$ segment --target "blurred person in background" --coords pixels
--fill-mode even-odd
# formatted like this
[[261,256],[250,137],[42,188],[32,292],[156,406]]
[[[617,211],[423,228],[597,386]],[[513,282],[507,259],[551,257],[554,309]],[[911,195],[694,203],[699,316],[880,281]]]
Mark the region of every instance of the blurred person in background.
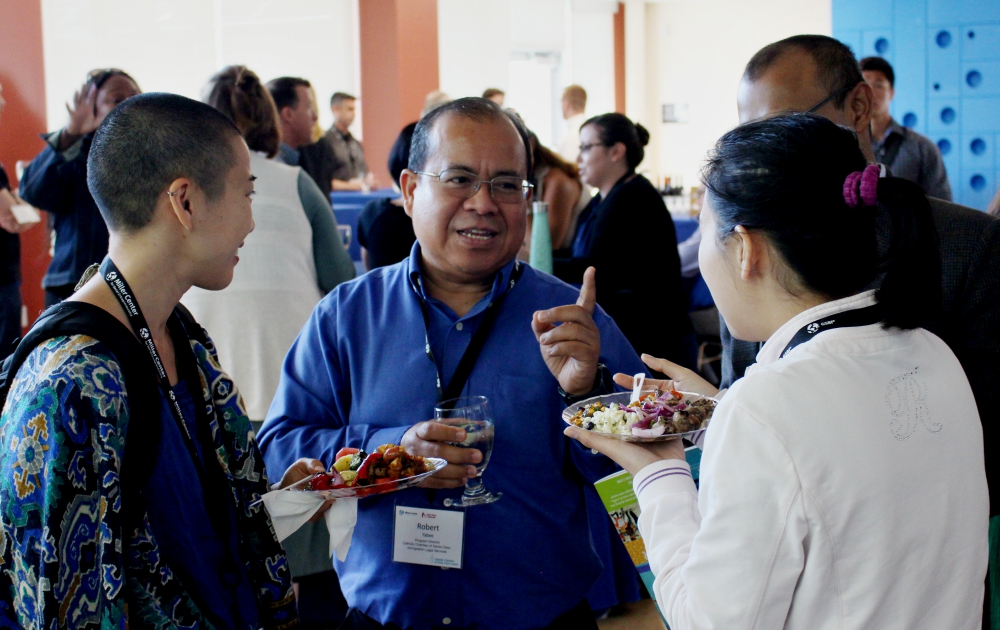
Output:
[[660,194],[646,178],[636,173],[636,167],[642,160],[649,135],[647,130],[621,114],[611,113],[590,118],[581,127],[578,166],[583,183],[598,189],[599,194],[592,198],[579,216],[570,257],[554,259],[554,274],[570,284],[579,284],[587,267],[595,266],[597,274],[597,301],[613,318],[638,354],[646,353],[688,366],[694,364],[695,340],[687,313],[687,296],[683,290],[674,224]]
[[[12,343],[21,336],[21,315],[22,305],[20,289],[21,284],[20,261],[20,239],[19,234],[34,226],[34,223],[20,224],[10,209],[19,202],[10,189],[8,175],[0,163],[0,360],[6,357],[8,353],[13,351]],[[2,85],[0,85],[0,123],[6,103],[2,94]]]
[[483,93],[481,97],[490,100],[502,107],[504,106],[505,92],[497,88],[488,88]]
[[[299,166],[312,177],[324,195],[328,199],[333,188],[332,184],[333,174],[336,168],[336,159],[332,148],[324,138],[324,132],[318,120],[313,124],[311,136],[311,144],[305,145],[299,148]],[[318,103],[314,88],[310,85],[308,89],[313,110],[318,112]]]
[[[380,198],[369,201],[359,216],[357,236],[361,249],[361,256],[368,270],[401,262],[408,257],[416,239],[411,218],[405,213],[402,197],[392,198]],[[413,122],[404,127],[394,143],[388,159],[388,167],[393,179],[393,186],[398,192],[400,176],[408,164],[412,137],[417,123]]]
[[873,97],[871,120],[872,147],[877,161],[885,165],[893,176],[909,180],[921,186],[928,196],[951,201],[952,194],[944,163],[939,149],[933,141],[913,130],[900,125],[891,115],[890,106],[895,94],[895,77],[893,68],[890,63],[881,57],[867,57],[859,61],[864,79],[872,89]]
[[565,87],[561,101],[562,115],[566,122],[566,128],[564,138],[560,141],[557,151],[565,160],[571,163],[576,163],[579,155],[580,139],[580,128],[586,120],[585,112],[587,101],[587,92],[583,87],[575,84]]
[[315,305],[331,289],[354,276],[354,267],[339,235],[331,206],[310,177],[301,168],[288,166],[274,159],[280,149],[279,117],[275,103],[254,72],[243,66],[229,66],[213,76],[205,90],[205,102],[233,119],[251,151],[251,166],[256,179],[254,206],[256,229],[246,240],[232,283],[223,291],[207,291],[195,288],[184,296],[183,302],[212,333],[221,359],[241,387],[250,420],[263,421],[277,386],[283,358]]
[[277,109],[280,135],[280,141],[278,157],[284,163],[291,166],[300,166],[300,148],[313,143],[312,135],[314,127],[318,120],[318,113],[310,96],[311,83],[307,80],[297,77],[279,77],[268,82],[266,86]]
[[326,140],[333,150],[335,161],[335,166],[332,178],[333,190],[359,190],[366,191],[376,186],[375,180],[366,163],[363,146],[351,133],[350,128],[356,117],[357,98],[340,91],[331,96],[330,107],[335,120],[325,135]]
[[430,112],[442,105],[451,101],[451,97],[445,92],[439,90],[435,90],[428,93],[425,98],[424,106],[421,113],[421,117],[425,116]]
[[989,215],[1000,217],[1000,189],[997,193],[989,205],[987,211]]
[[[548,219],[552,249],[556,251],[571,247],[579,214],[590,202],[589,187],[585,188],[580,180],[579,171],[576,165],[568,163],[557,154],[540,143],[536,135],[532,132],[530,138],[533,155],[534,191],[533,200],[548,203]],[[533,216],[529,213],[525,241],[519,255],[521,259],[529,262],[530,245],[533,226]]]
[[89,266],[102,260],[108,250],[108,230],[87,186],[87,161],[94,132],[112,109],[127,98],[139,94],[140,90],[135,80],[122,70],[111,68],[90,71],[86,81],[67,106],[70,118],[66,127],[44,137],[48,146],[32,160],[23,173],[19,194],[27,203],[50,213],[55,236],[54,256],[42,281],[46,307],[59,302],[71,295],[84,272]]

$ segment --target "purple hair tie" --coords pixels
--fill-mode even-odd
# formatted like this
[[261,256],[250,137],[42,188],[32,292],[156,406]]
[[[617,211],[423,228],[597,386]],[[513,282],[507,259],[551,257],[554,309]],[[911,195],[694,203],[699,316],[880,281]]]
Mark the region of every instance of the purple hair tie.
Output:
[[881,171],[878,165],[868,165],[863,171],[856,171],[851,173],[846,177],[843,188],[844,200],[849,207],[856,207],[860,204],[867,206],[875,206],[877,202],[877,186]]

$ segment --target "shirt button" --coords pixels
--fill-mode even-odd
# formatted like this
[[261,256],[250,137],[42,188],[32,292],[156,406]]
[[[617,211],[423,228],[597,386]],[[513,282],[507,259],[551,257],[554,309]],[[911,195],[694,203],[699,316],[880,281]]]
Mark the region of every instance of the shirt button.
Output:
[[450,624],[452,620],[448,617],[446,617],[442,619],[442,623],[445,625],[449,625]]
[[458,331],[462,331],[464,326],[463,325],[460,321],[456,324],[456,328]]

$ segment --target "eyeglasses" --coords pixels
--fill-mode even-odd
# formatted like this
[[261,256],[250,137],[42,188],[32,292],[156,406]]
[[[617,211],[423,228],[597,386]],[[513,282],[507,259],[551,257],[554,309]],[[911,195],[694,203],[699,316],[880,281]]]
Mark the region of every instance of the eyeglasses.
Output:
[[858,84],[845,86],[829,95],[829,96],[806,111],[806,113],[814,113],[828,103],[854,88]]
[[608,146],[604,143],[591,143],[587,144],[582,144],[579,146],[579,150],[580,154],[588,152],[592,148],[598,146]]
[[438,179],[439,183],[450,196],[461,199],[468,199],[476,195],[482,184],[486,184],[489,188],[491,197],[496,203],[517,203],[526,199],[530,190],[535,187],[524,179],[514,176],[499,176],[489,180],[484,180],[473,174],[463,170],[449,169],[437,174],[427,172],[413,171],[419,175],[424,175]]

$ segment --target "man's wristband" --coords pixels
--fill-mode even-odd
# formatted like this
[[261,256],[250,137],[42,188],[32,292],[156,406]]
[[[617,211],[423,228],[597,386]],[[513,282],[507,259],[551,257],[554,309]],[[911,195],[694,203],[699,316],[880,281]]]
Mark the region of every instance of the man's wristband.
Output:
[[598,368],[593,388],[591,391],[581,395],[573,395],[568,393],[559,385],[558,390],[566,406],[571,406],[583,400],[596,396],[613,393],[614,389],[613,377],[610,369],[605,364],[598,364]]

